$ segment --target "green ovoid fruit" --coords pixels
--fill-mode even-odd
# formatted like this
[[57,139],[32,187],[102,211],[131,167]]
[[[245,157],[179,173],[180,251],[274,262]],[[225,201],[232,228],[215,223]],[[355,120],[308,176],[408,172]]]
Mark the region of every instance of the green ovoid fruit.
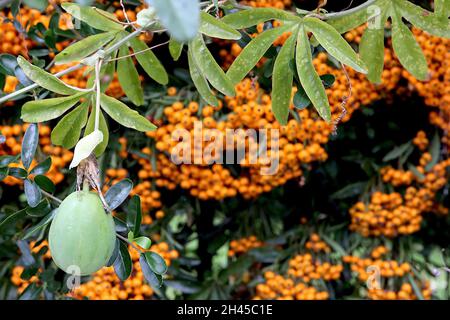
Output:
[[49,244],[50,250],[53,260],[58,267],[68,273],[76,273],[80,272],[79,275],[88,275],[97,271],[107,263],[113,252],[115,244],[115,226],[112,215],[105,212],[101,201],[98,195],[87,190],[83,190],[69,195],[61,204],[51,224],[49,234]]

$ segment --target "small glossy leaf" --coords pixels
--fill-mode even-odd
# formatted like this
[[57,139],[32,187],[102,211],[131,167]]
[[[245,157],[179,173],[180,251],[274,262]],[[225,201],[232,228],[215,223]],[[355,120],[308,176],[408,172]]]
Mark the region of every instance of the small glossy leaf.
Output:
[[233,28],[238,29],[243,29],[251,27],[270,20],[292,21],[299,20],[299,18],[290,13],[283,10],[272,8],[252,8],[254,9],[240,11],[236,13],[228,14],[221,21]]
[[26,210],[24,209],[8,215],[7,214],[6,218],[1,221],[0,222],[0,232],[4,232],[4,231],[12,226],[18,221],[26,217]]
[[218,101],[213,92],[212,92],[206,79],[201,72],[196,62],[192,56],[191,49],[188,52],[188,57],[189,71],[193,82],[198,91],[203,99],[209,104],[214,106],[218,106]]
[[27,178],[28,174],[27,171],[22,168],[18,167],[12,167],[10,168],[8,173],[9,175],[19,179],[23,179]]
[[10,164],[13,163],[17,163],[20,156],[20,155],[13,156],[11,155],[3,155],[5,156],[0,156],[0,167],[6,167]]
[[409,149],[412,147],[411,142],[408,142],[406,143],[396,147],[385,155],[382,160],[383,162],[387,162],[392,160],[400,158],[403,154],[407,153],[408,149]]
[[294,58],[294,54],[296,37],[296,33],[288,38],[282,47],[275,61],[272,78],[272,110],[278,122],[282,125],[286,125],[289,114],[289,108],[291,101],[293,77],[294,76],[293,72],[289,66],[290,61]]
[[301,84],[309,98],[321,117],[328,122],[331,121],[331,112],[328,98],[321,80],[316,71],[312,62],[312,56],[306,31],[302,26],[298,33],[296,52],[296,63],[297,71]]
[[441,151],[441,145],[440,138],[438,134],[435,134],[432,141],[431,142],[429,153],[431,154],[431,160],[425,167],[425,171],[430,171],[439,161],[439,159]]
[[48,6],[48,0],[23,0],[23,3],[29,7],[40,11],[43,12]]
[[24,182],[24,191],[26,196],[27,202],[30,207],[36,207],[39,203],[42,197],[41,192],[38,187],[34,182],[27,179],[25,179]]
[[79,140],[75,147],[74,151],[74,155],[69,167],[71,169],[79,165],[80,162],[85,159],[93,152],[97,145],[101,143],[103,139],[103,133],[99,130],[94,131],[86,136]]
[[296,109],[301,110],[305,109],[307,107],[312,103],[304,90],[301,86],[299,86],[296,93],[295,94],[293,99],[293,103]]
[[185,42],[190,40],[196,36],[200,22],[200,15],[199,0],[146,0],[151,6],[155,8],[157,16],[161,22],[169,31],[172,36],[179,41]]
[[120,280],[124,281],[130,277],[132,270],[132,261],[128,250],[127,245],[120,241],[119,252],[115,261],[113,265],[116,275],[118,276]]
[[33,217],[41,217],[46,215],[51,211],[51,207],[49,202],[45,197],[44,199],[40,201],[38,205],[32,208],[27,208],[26,211],[27,215]]
[[99,9],[95,7],[91,7],[79,5],[75,3],[66,2],[61,4],[62,8],[71,15],[77,19],[87,23],[90,26],[97,29],[105,31],[118,30],[122,30],[122,25],[118,21],[115,15],[103,10]]
[[284,25],[276,28],[270,29],[262,33],[245,46],[241,53],[237,57],[232,64],[228,70],[226,74],[232,82],[235,85],[241,81],[253,68],[271,46],[275,40],[290,28],[293,27]]
[[153,289],[157,289],[161,287],[162,283],[162,277],[159,275],[153,272],[144,254],[141,254],[139,260],[141,267],[142,272],[144,276],[147,281],[151,286]]
[[148,119],[142,116],[136,111],[131,109],[123,103],[116,99],[108,96],[104,94],[101,94],[101,106],[104,111],[113,119],[124,126],[130,128],[140,131],[151,131],[156,129],[156,126],[151,123]]
[[130,200],[129,205],[128,203],[127,220],[127,227],[132,231],[134,235],[139,235],[140,231],[140,227],[142,218],[141,207],[140,197],[136,195],[134,195]]
[[15,69],[17,65],[17,62],[16,57],[10,54],[0,54],[0,73],[7,75],[14,76],[15,76]]
[[175,62],[176,61],[177,61],[181,55],[183,47],[183,44],[179,42],[172,38],[171,37],[169,44],[169,50],[171,55]]
[[[425,9],[412,3],[408,1],[400,1],[396,0],[395,3],[396,6],[399,10],[402,16],[405,18],[415,26],[431,34],[439,37],[450,38],[450,24],[447,16],[445,20],[442,20]],[[446,4],[450,7],[450,1]],[[448,12],[450,12],[450,9],[447,8]]]
[[53,75],[45,71],[41,68],[33,65],[20,55],[17,59],[19,65],[27,77],[34,82],[40,86],[50,91],[60,94],[65,95],[69,95],[76,94],[78,91],[69,87],[62,81]]
[[144,95],[140,80],[139,75],[131,57],[123,58],[129,54],[128,46],[125,45],[120,48],[119,52],[119,56],[120,60],[118,60],[117,65],[117,69],[118,79],[120,84],[126,95],[130,100],[134,104],[138,106],[142,105],[144,101]]
[[241,38],[241,34],[237,31],[222,21],[217,19],[206,12],[202,11],[201,14],[201,22],[199,30],[202,33],[208,36],[221,39],[238,40]]
[[27,122],[42,122],[50,120],[59,117],[76,104],[80,99],[80,98],[85,96],[89,93],[83,92],[70,96],[55,98],[46,99],[42,100],[30,101],[24,104],[22,108],[21,119]]
[[25,232],[21,239],[26,240],[30,238],[36,234],[39,231],[46,227],[53,219],[56,214],[57,210],[58,209],[54,209],[38,223],[25,231]]
[[88,116],[88,110],[89,102],[90,101],[86,100],[69,113],[62,118],[54,128],[51,133],[51,140],[54,145],[60,145],[67,149],[71,149],[75,146],[79,139],[82,129],[86,124]]
[[71,45],[55,56],[55,60],[56,64],[63,64],[75,61],[79,61],[93,53],[109,42],[114,38],[118,31],[112,31],[89,36]]
[[109,260],[106,265],[108,267],[113,265],[117,258],[120,252],[120,240],[116,238],[116,241],[115,245],[114,250]]
[[164,259],[158,254],[154,252],[150,251],[144,253],[146,259],[150,267],[154,273],[162,275],[163,274],[167,272],[167,266]]
[[43,175],[38,175],[34,177],[34,182],[43,190],[50,193],[54,193],[55,189],[55,186],[52,180],[51,180],[47,177]]
[[193,50],[192,51],[192,56],[204,77],[206,77],[213,87],[224,94],[228,96],[234,96],[235,94],[234,85],[226,75],[222,69],[217,63],[214,59],[212,55],[205,44],[203,39],[201,35],[198,35],[194,40],[190,42],[189,47],[189,51]]
[[[8,176],[9,172],[9,171],[8,167],[0,167],[0,181],[2,181]],[[2,192],[1,188],[0,191],[0,197],[1,199]]]
[[336,79],[334,75],[330,74],[327,74],[320,76],[320,80],[321,79],[323,84],[325,87],[326,88],[331,88],[335,82]]
[[135,57],[146,73],[154,80],[159,83],[164,85],[168,83],[168,76],[166,71],[164,67],[153,52],[149,49],[147,45],[141,40],[137,38],[133,38],[130,42],[132,48],[134,53],[138,53]]
[[318,41],[330,55],[344,64],[350,66],[355,70],[362,73],[367,73],[367,69],[364,63],[359,58],[355,52],[345,40],[332,26],[317,18],[312,18],[311,17],[303,19],[307,30],[312,32]]
[[105,195],[105,199],[108,206],[111,211],[115,209],[123,203],[128,196],[133,187],[133,182],[129,179],[123,179],[109,188]]
[[38,125],[32,122],[28,127],[24,135],[22,142],[21,158],[24,168],[28,170],[34,158],[35,153],[38,145],[39,139],[39,134]]
[[143,237],[134,238],[134,241],[137,245],[145,250],[149,249],[151,245],[151,241],[148,237],[142,236]]
[[382,73],[384,65],[384,26],[378,29],[374,29],[368,28],[364,33],[361,39],[359,50],[361,58],[365,63],[368,68],[368,72],[367,77],[371,82],[379,84],[382,80]]
[[52,159],[51,157],[47,157],[44,161],[41,162],[33,168],[30,172],[30,174],[34,175],[38,175],[45,174],[50,168],[52,163]]
[[401,63],[413,76],[422,81],[427,79],[428,75],[428,67],[426,59],[420,47],[410,29],[402,22],[401,17],[397,14],[395,10],[392,10],[394,13],[392,17],[392,42],[394,51]]
[[[102,111],[100,109],[99,124],[99,130],[102,132],[103,136],[103,141],[99,144],[98,144],[94,150],[96,157],[98,157],[103,154],[107,147],[109,140],[109,131],[107,123]],[[92,110],[88,120],[88,122],[85,129],[84,136],[88,135],[94,131],[95,121],[96,109]]]

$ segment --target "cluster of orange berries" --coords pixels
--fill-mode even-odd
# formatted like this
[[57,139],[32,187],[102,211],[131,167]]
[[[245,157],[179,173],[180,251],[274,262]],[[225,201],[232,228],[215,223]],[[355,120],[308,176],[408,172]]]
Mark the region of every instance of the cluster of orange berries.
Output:
[[[58,146],[53,146],[50,137],[51,130],[49,126],[41,125],[39,127],[39,144],[43,154],[50,156],[52,160],[52,164],[46,175],[49,178],[56,184],[62,182],[64,178],[64,174],[62,172],[68,163],[72,160],[73,154],[71,151],[62,148]],[[5,136],[6,140],[4,144],[0,144],[0,155],[18,155],[21,151],[21,145],[23,136],[28,126],[27,124],[21,125],[17,124],[10,126],[0,126],[0,133]],[[8,185],[18,185],[22,184],[22,180],[9,176],[2,181],[2,182]],[[12,163],[9,167],[22,167],[21,163]],[[37,164],[34,159],[31,168]]]
[[419,150],[424,151],[428,147],[429,143],[429,141],[427,137],[425,132],[423,130],[419,130],[416,136],[413,140],[413,144],[418,147]]
[[[355,256],[347,256],[343,257],[343,261],[350,265],[351,271],[357,274],[359,280],[365,282],[370,281],[367,294],[370,299],[379,300],[414,300],[418,298],[414,293],[410,283],[402,283],[398,291],[395,291],[395,288],[385,289],[383,287],[392,287],[394,283],[388,279],[398,278],[401,279],[412,273],[412,267],[408,262],[400,263],[395,260],[384,260],[380,259],[390,251],[385,246],[380,246],[373,249],[370,258],[362,258]],[[426,299],[431,299],[431,291],[428,282],[422,283],[421,294]]]
[[243,0],[239,2],[241,3],[239,4],[255,7],[268,7],[280,9],[287,9],[291,7],[292,5],[292,0],[256,0],[258,1],[250,0]]
[[328,262],[323,262],[315,261],[312,255],[308,253],[294,256],[289,262],[288,275],[300,279],[305,282],[308,283],[313,280],[324,279],[322,280],[329,281],[336,280],[340,278],[343,269],[342,265],[333,265]]
[[309,250],[311,250],[317,253],[320,252],[330,253],[331,249],[327,243],[323,241],[317,233],[312,233],[310,236],[309,240],[305,243],[305,248]]
[[326,291],[320,291],[313,287],[301,282],[297,282],[290,278],[286,278],[271,271],[264,272],[265,283],[261,283],[256,286],[256,293],[253,299],[256,300],[262,300],[266,299],[271,300],[325,300],[329,298],[329,293]]
[[[139,261],[139,252],[131,247],[129,248],[133,264],[133,273],[128,279],[122,282],[114,272],[113,267],[105,267],[93,274],[92,279],[76,288],[69,296],[79,299],[87,298],[91,300],[142,300],[151,298],[153,294],[153,290],[149,285],[145,283],[145,279]],[[170,265],[172,260],[179,257],[177,250],[171,250],[166,242],[161,242],[152,246],[149,250],[160,254],[164,259],[167,265]]]
[[410,171],[399,170],[395,169],[390,166],[386,167],[385,167],[380,170],[380,174],[382,175],[382,178],[385,183],[389,183],[396,187],[404,185],[410,186],[414,179],[415,179],[415,175]]
[[237,256],[245,253],[252,249],[262,247],[265,243],[257,239],[257,237],[252,235],[252,236],[247,237],[234,240],[231,241],[228,253],[229,258],[230,257]]

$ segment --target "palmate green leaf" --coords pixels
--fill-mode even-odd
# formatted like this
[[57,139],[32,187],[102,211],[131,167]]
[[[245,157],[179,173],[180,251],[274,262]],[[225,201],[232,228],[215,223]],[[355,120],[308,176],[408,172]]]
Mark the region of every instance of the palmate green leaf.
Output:
[[298,31],[298,28],[286,41],[282,47],[276,59],[274,66],[272,78],[272,110],[278,122],[282,125],[286,125],[289,114],[289,108],[291,100],[293,78],[294,74],[289,65],[290,62],[294,57],[296,36]]
[[228,96],[234,96],[235,94],[234,85],[226,75],[222,69],[217,63],[214,59],[212,55],[205,44],[202,36],[197,34],[197,37],[189,43],[189,49],[192,53],[192,56],[196,62],[203,76],[207,78],[211,85],[219,91]]
[[156,129],[156,126],[151,123],[148,119],[142,116],[136,111],[130,108],[126,105],[120,101],[114,98],[108,96],[102,93],[100,98],[101,102],[101,107],[112,119],[126,127],[145,132],[146,131],[151,131]]
[[359,51],[361,59],[363,60],[368,69],[367,77],[371,82],[376,83],[381,83],[382,72],[384,67],[384,24],[379,28],[372,28],[370,27],[366,29],[361,39],[359,47]]
[[157,82],[164,85],[168,83],[168,75],[164,67],[153,52],[149,49],[147,45],[141,40],[137,38],[130,39],[130,44],[134,52],[134,53],[141,52],[135,55],[137,60],[147,74],[153,79]]
[[119,59],[117,63],[117,73],[119,82],[126,95],[134,105],[141,106],[144,102],[144,95],[143,91],[139,77],[139,74],[135,66],[131,57],[126,57],[129,53],[128,46],[124,44],[119,50]]
[[[109,131],[107,123],[102,111],[100,109],[99,122],[99,128],[98,128],[103,134],[103,141],[99,144],[98,144],[94,150],[94,154],[98,157],[103,154],[107,147],[109,140]],[[85,129],[84,136],[85,136],[93,132],[95,127],[95,118],[96,112],[95,107],[91,112]]]
[[367,73],[367,69],[365,65],[351,47],[333,27],[317,18],[308,17],[304,19],[304,23],[307,30],[313,33],[318,42],[322,45],[329,54],[342,63],[351,67],[355,70],[362,73]]
[[228,70],[226,74],[232,82],[235,85],[241,81],[253,68],[271,46],[275,40],[285,32],[293,27],[290,25],[283,25],[283,26],[267,30],[259,35],[246,45],[242,51],[234,61]]
[[73,110],[62,118],[54,128],[51,134],[51,140],[54,145],[58,145],[62,146],[67,149],[70,149],[74,147],[78,141],[81,133],[82,128],[85,126],[88,118],[88,113],[89,101],[85,101],[78,106]]
[[24,135],[22,143],[21,158],[24,168],[28,170],[34,158],[36,150],[38,145],[39,139],[39,132],[38,127],[36,123],[31,123],[27,129]]
[[81,92],[74,95],[63,97],[46,99],[42,100],[30,101],[23,105],[21,115],[21,119],[26,122],[34,122],[34,123],[47,121],[56,118],[60,116],[72,107],[83,97],[87,97],[90,93],[85,92]]
[[299,21],[299,17],[292,14],[283,10],[272,8],[253,8],[255,9],[241,11],[227,15],[220,20],[229,26],[236,29],[244,29],[258,24],[264,22],[271,20],[290,21]]
[[202,10],[201,15],[201,22],[200,27],[198,31],[208,36],[216,38],[232,40],[238,40],[241,38],[241,34],[237,31],[222,21],[215,18]]
[[209,104],[214,106],[218,106],[218,101],[213,92],[212,92],[206,79],[201,72],[195,60],[192,56],[191,50],[188,50],[188,57],[189,71],[193,82],[198,91],[203,99]]
[[78,91],[68,86],[62,81],[51,74],[38,67],[31,64],[26,59],[20,56],[16,59],[19,65],[27,77],[34,82],[40,86],[48,90],[59,94],[66,95],[71,95],[77,93]]
[[301,26],[298,33],[296,52],[296,63],[297,71],[301,84],[310,100],[321,117],[328,122],[331,121],[331,110],[326,92],[321,80],[316,71],[312,62],[312,55],[306,31],[303,26]]
[[118,30],[122,30],[123,26],[119,22],[116,17],[116,16],[108,12],[94,7],[82,6],[75,3],[66,2],[61,4],[62,8],[71,15],[77,19],[82,21],[86,23],[90,26],[97,29],[104,31]]
[[[399,9],[400,14],[415,26],[433,35],[440,37],[450,38],[450,23],[448,19],[442,20],[437,16],[426,10],[408,1],[404,1],[394,0],[394,6]],[[450,2],[446,4],[450,6]]]
[[392,42],[394,51],[402,65],[415,77],[420,80],[426,80],[428,75],[428,67],[426,59],[421,48],[410,29],[404,24],[401,17],[393,7],[392,14]]
[[198,0],[146,0],[156,11],[157,16],[161,22],[169,31],[172,36],[177,40],[183,42],[189,41],[196,36],[200,22],[200,9]]
[[179,42],[172,38],[171,38],[169,42],[169,51],[174,61],[177,61],[181,55],[183,47],[183,44]]
[[111,31],[89,36],[71,45],[55,56],[55,61],[56,65],[68,63],[75,61],[79,61],[93,53],[112,40],[116,35],[118,31]]

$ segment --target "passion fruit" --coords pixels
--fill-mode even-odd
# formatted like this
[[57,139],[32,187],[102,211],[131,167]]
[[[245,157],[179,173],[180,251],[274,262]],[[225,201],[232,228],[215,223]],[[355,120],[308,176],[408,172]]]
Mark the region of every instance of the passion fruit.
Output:
[[79,271],[81,275],[88,275],[97,271],[105,265],[111,257],[115,244],[115,226],[112,215],[105,212],[101,201],[98,195],[87,190],[83,190],[69,195],[60,205],[50,227],[49,236],[49,244],[50,250],[53,260],[58,267],[67,272]]

